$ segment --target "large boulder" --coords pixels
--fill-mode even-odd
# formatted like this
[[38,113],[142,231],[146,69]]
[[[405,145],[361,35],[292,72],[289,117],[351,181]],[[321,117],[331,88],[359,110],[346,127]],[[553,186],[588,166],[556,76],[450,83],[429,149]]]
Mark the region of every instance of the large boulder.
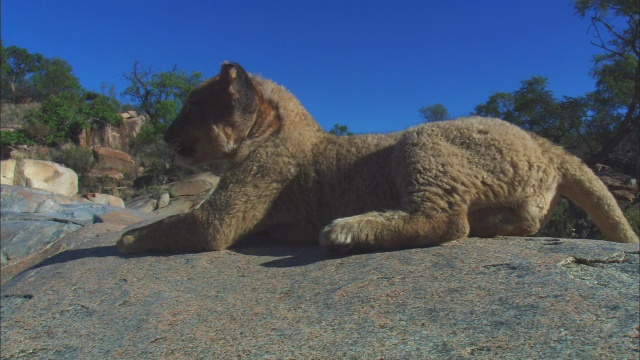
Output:
[[63,358],[172,358],[331,359],[498,359],[502,358],[579,359],[634,359],[638,358],[639,278],[638,245],[598,241],[531,238],[470,239],[436,247],[361,254],[344,257],[330,257],[318,246],[284,246],[257,236],[229,251],[189,254],[122,256],[113,247],[120,233],[111,232],[77,241],[79,230],[62,240],[67,249],[43,261],[2,286],[2,357]]
[[43,190],[58,194],[70,196],[77,194],[78,188],[78,176],[73,170],[51,161],[33,160],[28,159],[20,160],[9,159],[1,161],[1,177],[3,185],[19,185]]
[[114,170],[123,174],[135,174],[136,167],[134,162],[128,154],[122,151],[104,147],[98,147],[93,150],[96,161],[96,165],[94,169],[97,171],[101,171]]
[[14,185],[15,171],[17,161],[13,159],[4,160],[0,161],[0,185]]

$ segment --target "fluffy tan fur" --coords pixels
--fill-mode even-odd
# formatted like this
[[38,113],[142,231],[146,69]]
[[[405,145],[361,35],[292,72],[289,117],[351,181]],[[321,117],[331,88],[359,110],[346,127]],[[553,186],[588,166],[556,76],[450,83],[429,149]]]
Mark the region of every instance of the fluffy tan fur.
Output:
[[548,141],[498,119],[473,117],[421,125],[396,133],[377,135],[335,136],[323,131],[293,95],[282,87],[268,80],[247,75],[238,64],[224,64],[218,76],[205,82],[192,92],[182,112],[167,132],[166,139],[185,163],[193,165],[213,161],[226,162],[227,169],[213,195],[198,210],[165,219],[145,227],[128,231],[117,243],[118,250],[125,253],[149,251],[202,251],[226,249],[248,234],[266,229],[277,238],[290,243],[320,243],[330,250],[339,251],[429,246],[469,236],[490,237],[501,235],[527,236],[536,234],[545,223],[559,195],[564,195],[586,211],[609,241],[638,243],[638,239],[608,189],[581,161]]

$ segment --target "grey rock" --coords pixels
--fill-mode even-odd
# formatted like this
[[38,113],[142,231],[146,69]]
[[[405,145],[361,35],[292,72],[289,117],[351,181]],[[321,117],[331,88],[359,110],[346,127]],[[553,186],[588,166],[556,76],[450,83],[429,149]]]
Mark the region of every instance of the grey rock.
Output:
[[160,209],[164,208],[169,205],[170,201],[170,195],[167,193],[162,193],[158,199],[157,208]]
[[57,195],[44,191],[16,186],[7,186],[3,185],[1,190],[0,233],[0,249],[6,258],[2,263],[3,267],[10,262],[19,261],[48,247],[67,234],[76,231],[82,227],[107,221],[110,214],[115,213],[124,213],[138,221],[149,217],[136,212],[122,208],[96,204],[80,198]]
[[74,204],[83,203],[90,204],[91,202],[85,199],[55,194],[43,190],[28,188],[21,186],[2,185],[0,188],[0,195],[2,200],[0,206],[3,210],[9,210],[19,212],[36,212],[40,206],[40,211],[47,206],[51,206],[51,203],[44,204],[48,200],[56,204]]
[[75,224],[53,221],[47,221],[11,220],[7,221],[3,220],[1,224],[0,233],[0,247],[9,260],[26,257],[31,254],[39,251],[67,233],[77,230],[83,226]]
[[125,202],[120,198],[112,195],[96,193],[86,193],[83,197],[92,202],[98,204],[118,207],[125,208]]
[[213,174],[204,172],[205,173],[200,173],[186,177],[178,181],[170,183],[165,186],[172,197],[187,196],[194,196],[210,190],[215,189],[219,181],[219,177]]
[[195,196],[180,196],[172,199],[169,206],[162,208],[158,207],[158,209],[154,212],[160,217],[166,217],[188,212],[192,210],[200,202],[199,197]]
[[126,204],[126,208],[138,211],[147,214],[149,214],[154,211],[157,207],[158,201],[148,197],[143,198],[135,199]]
[[583,358],[637,358],[639,305],[638,245],[594,241],[532,238],[469,239],[438,247],[330,257],[318,246],[282,246],[265,237],[252,237],[231,251],[192,254],[120,256],[113,245],[120,234],[111,232],[72,246],[15,277],[2,287],[3,357],[12,358],[27,354],[35,358],[233,358],[393,358],[404,359]]

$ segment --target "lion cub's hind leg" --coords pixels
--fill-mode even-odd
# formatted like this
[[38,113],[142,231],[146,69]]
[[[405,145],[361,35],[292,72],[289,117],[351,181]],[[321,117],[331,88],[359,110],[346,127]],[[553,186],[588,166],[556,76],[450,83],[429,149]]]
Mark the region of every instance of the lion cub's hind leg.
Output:
[[390,249],[431,246],[443,243],[448,241],[466,237],[469,231],[466,213],[462,211],[448,214],[440,214],[433,216],[425,214],[411,214],[401,211],[389,211],[385,212],[371,212],[355,216],[337,219],[323,229],[320,235],[320,244],[332,252],[344,253],[353,248],[365,250]]
[[509,206],[500,206],[477,209],[469,212],[470,236],[475,237],[514,236],[531,236],[537,234],[540,230],[547,222],[550,216],[551,211],[557,201],[558,195],[551,192],[543,195],[533,196],[517,202]]

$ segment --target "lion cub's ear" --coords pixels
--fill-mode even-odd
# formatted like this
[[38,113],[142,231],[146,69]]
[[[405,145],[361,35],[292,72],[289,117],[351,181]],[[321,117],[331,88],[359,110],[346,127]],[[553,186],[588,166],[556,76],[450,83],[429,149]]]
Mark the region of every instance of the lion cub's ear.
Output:
[[238,64],[233,62],[222,64],[220,72],[220,78],[227,87],[231,96],[233,105],[236,110],[246,114],[252,113],[256,111],[258,106],[257,92],[249,76],[243,68]]

